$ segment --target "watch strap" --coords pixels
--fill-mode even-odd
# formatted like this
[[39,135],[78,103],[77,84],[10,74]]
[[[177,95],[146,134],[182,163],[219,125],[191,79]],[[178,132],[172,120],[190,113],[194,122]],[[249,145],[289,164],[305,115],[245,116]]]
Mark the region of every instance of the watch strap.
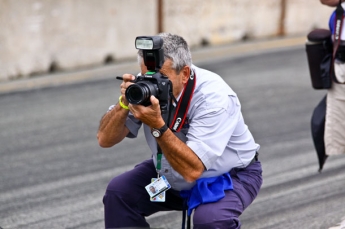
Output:
[[[161,128],[157,129],[156,128],[152,128],[151,132],[155,138],[156,137],[160,137],[169,129],[167,125],[165,123]],[[152,133],[154,132],[156,132],[157,131],[159,132],[159,136],[156,136]]]
[[160,128],[159,129],[159,130],[161,134],[161,136],[169,129],[167,125],[165,124]]

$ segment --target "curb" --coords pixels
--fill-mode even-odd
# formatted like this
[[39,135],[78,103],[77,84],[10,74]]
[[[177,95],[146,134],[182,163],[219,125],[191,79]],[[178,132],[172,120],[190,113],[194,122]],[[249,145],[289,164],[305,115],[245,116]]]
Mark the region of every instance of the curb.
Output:
[[[136,60],[123,63],[109,65],[76,71],[64,72],[39,76],[31,78],[0,82],[0,94],[30,90],[57,86],[71,84],[109,79],[113,78],[117,75],[121,75],[127,72],[135,72],[139,70]],[[207,61],[215,61],[222,58],[232,58],[247,55],[253,55],[262,52],[267,52],[285,48],[300,47],[304,45],[306,40],[306,36],[290,37],[279,38],[241,42],[237,42],[229,44],[198,48],[199,49],[191,50],[192,53],[193,63],[197,64]]]

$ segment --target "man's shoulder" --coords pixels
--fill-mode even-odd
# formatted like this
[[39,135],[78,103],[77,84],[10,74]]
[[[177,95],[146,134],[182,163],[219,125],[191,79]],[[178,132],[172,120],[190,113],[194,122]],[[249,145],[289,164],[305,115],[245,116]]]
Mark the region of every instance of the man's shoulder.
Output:
[[195,72],[196,80],[196,88],[201,89],[205,89],[209,87],[225,87],[223,86],[228,87],[227,83],[222,79],[222,77],[215,73],[209,70],[197,67],[193,67],[193,71]]
[[220,75],[209,70],[197,67],[193,65],[192,68],[195,72],[196,78],[196,90],[207,94],[211,93],[212,95],[213,93],[220,94],[231,95],[235,94],[233,90],[231,88],[224,80]]
[[192,68],[197,76],[200,75],[201,77],[206,76],[214,75],[215,76],[220,77],[219,75],[214,72],[210,71],[210,70],[195,66],[196,65],[192,65]]
[[228,101],[229,96],[237,97],[236,93],[232,90],[230,86],[222,79],[222,77],[215,73],[205,69],[192,66],[196,75],[196,86],[192,100],[192,104],[195,105],[194,108],[205,109],[209,110],[210,109],[216,109],[224,107],[227,107]]

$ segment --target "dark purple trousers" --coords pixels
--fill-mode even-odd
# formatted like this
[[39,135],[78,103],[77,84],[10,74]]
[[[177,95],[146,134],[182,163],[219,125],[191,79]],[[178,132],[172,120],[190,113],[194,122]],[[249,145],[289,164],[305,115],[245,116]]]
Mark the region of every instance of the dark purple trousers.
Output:
[[[108,185],[106,192],[103,199],[105,219],[105,228],[145,227],[149,229],[149,224],[146,222],[145,217],[160,211],[183,210],[183,205],[184,201],[180,196],[179,192],[171,189],[166,192],[166,202],[151,202],[149,196],[144,187],[150,183],[152,178],[158,177],[152,159],[137,164],[134,169],[124,173],[112,179]],[[194,210],[193,223],[195,229],[222,228],[240,228],[241,224],[239,218],[245,208],[250,205],[257,195],[262,184],[262,170],[260,161],[256,161],[248,166],[244,169],[234,169],[230,172],[233,182],[234,190],[225,191],[225,197],[217,202],[200,205]],[[181,216],[181,225],[182,223],[182,214]]]

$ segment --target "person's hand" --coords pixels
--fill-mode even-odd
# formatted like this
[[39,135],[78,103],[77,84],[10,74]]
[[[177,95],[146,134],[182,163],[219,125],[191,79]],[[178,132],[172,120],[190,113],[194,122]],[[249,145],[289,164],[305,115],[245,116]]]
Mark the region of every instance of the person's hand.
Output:
[[125,92],[129,85],[133,84],[133,82],[131,81],[135,80],[135,76],[130,74],[125,74],[122,76],[123,80],[123,81],[120,86],[122,98],[122,102],[126,105],[128,106],[129,103],[127,99],[126,100]]
[[142,105],[139,105],[129,104],[129,108],[134,117],[138,119],[144,123],[152,128],[160,128],[164,125],[164,121],[162,117],[161,116],[161,112],[160,108],[159,101],[156,97],[152,95],[150,98],[151,105],[150,105],[146,107]]

